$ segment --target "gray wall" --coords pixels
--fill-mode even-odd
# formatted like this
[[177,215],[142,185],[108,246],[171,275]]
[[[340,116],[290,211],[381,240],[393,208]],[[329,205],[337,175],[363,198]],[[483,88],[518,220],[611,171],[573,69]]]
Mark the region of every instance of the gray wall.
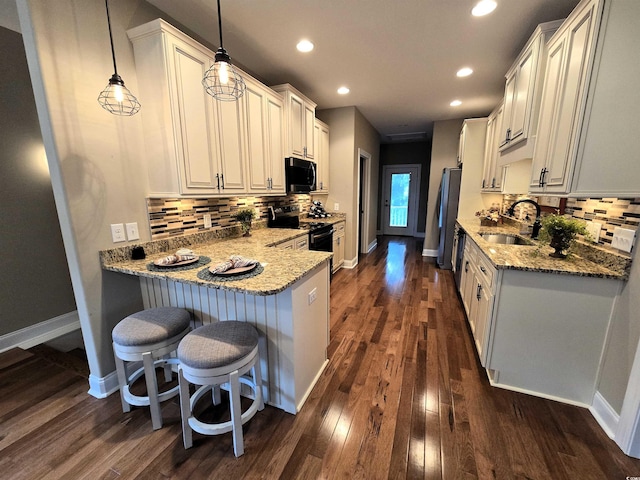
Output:
[[[380,145],[380,164],[378,188],[380,193],[383,191],[382,184],[383,180],[382,170],[385,165],[414,164],[421,164],[421,175],[419,187],[420,191],[418,205],[416,232],[420,234],[425,232],[426,213],[428,206],[429,180],[430,174],[431,148],[431,142],[410,142],[406,143],[386,144]],[[381,217],[382,209],[379,200],[378,205],[379,210],[377,220],[378,229],[382,230],[382,222]]]
[[0,336],[76,310],[46,159],[30,80],[22,37],[19,33],[0,27],[0,49],[3,53],[3,72],[0,78],[0,130],[2,134],[2,147],[0,153],[0,236],[2,245],[0,259]]

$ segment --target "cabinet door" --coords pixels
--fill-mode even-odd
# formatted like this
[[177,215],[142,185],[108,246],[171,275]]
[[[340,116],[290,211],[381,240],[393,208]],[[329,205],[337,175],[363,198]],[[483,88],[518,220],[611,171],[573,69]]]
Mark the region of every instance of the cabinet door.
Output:
[[522,137],[526,137],[526,124],[530,108],[533,89],[535,66],[537,54],[537,48],[532,47],[522,58],[518,65],[517,74],[517,80],[515,85],[514,94],[513,108],[510,127],[510,146],[517,142]]
[[485,347],[488,333],[488,329],[490,325],[490,308],[493,297],[489,289],[485,284],[478,282],[476,289],[476,306],[475,327],[474,338],[481,364],[485,367],[486,361],[486,349]]
[[176,41],[171,44],[170,61],[171,82],[173,95],[171,99],[174,120],[179,119],[179,134],[177,138],[178,163],[181,179],[181,193],[217,193],[216,164],[217,157],[210,133],[214,131],[214,120],[213,103],[210,97],[201,86],[200,82],[210,64],[209,58],[201,52],[181,42]]
[[216,101],[215,105],[217,110],[217,133],[219,160],[220,193],[227,195],[245,193],[246,187],[244,174],[245,170],[244,166],[246,156],[244,144],[244,119],[243,110],[245,100],[241,99],[233,102]]
[[271,193],[285,193],[284,143],[284,132],[283,128],[284,114],[284,107],[281,99],[273,95],[266,96],[267,124],[268,151],[270,178],[270,189]]
[[594,16],[594,8],[588,8],[564,33],[549,44],[547,64],[540,115],[537,143],[533,161],[531,181],[531,192],[547,191],[560,193],[568,191],[570,177],[575,156],[577,130],[579,118],[578,111],[583,101],[589,53],[591,47]]
[[304,108],[304,149],[305,157],[309,159],[314,159],[315,155],[315,130],[314,132],[315,124],[315,109],[305,103]]
[[265,111],[266,101],[264,94],[264,90],[251,82],[246,82],[246,90],[244,95],[244,99],[246,111],[247,137],[248,173],[249,188],[252,193],[265,193],[269,190],[268,140],[265,136],[266,124],[265,120],[267,115]]
[[483,191],[491,190],[491,179],[495,170],[495,160],[494,151],[497,147],[494,150],[493,144],[495,136],[495,129],[496,125],[495,116],[493,113],[488,117],[487,128],[484,157],[484,161],[482,183],[481,187]]
[[316,149],[315,156],[315,161],[317,165],[317,178],[316,191],[324,193],[328,192],[329,188],[328,184],[329,176],[329,130],[327,126],[319,121],[316,120],[315,125],[315,145]]
[[465,253],[462,264],[461,285],[461,295],[464,307],[468,317],[470,316],[471,301],[473,297],[474,274],[471,262],[465,248]]
[[509,144],[511,133],[510,127],[512,120],[514,108],[517,77],[516,70],[515,69],[512,74],[507,78],[505,90],[503,113],[503,120],[502,127],[499,138],[500,139],[499,146],[500,149],[506,148]]
[[290,122],[289,129],[289,147],[293,155],[304,159],[305,149],[305,141],[304,137],[305,133],[305,106],[303,100],[291,93],[289,103]]

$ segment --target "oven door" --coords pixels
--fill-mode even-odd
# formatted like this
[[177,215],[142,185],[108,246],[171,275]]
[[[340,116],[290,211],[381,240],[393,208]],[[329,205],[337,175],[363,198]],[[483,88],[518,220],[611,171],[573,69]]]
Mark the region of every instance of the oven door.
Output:
[[332,237],[335,230],[331,229],[328,231],[316,233],[310,233],[310,237],[309,246],[310,250],[332,252],[333,241]]

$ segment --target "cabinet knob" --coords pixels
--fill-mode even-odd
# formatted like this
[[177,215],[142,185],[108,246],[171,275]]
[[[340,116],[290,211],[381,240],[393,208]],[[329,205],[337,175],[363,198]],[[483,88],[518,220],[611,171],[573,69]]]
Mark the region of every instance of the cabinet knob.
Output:
[[480,270],[484,273],[486,273],[486,269],[484,267],[480,266]]

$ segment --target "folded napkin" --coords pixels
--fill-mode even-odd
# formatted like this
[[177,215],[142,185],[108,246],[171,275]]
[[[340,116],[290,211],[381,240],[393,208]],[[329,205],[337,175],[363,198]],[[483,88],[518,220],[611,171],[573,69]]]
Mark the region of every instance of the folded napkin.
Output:
[[214,274],[223,273],[231,269],[245,267],[254,265],[258,263],[257,260],[249,259],[243,257],[238,255],[233,255],[226,261],[214,266],[209,269],[210,272]]
[[170,255],[160,259],[156,263],[160,265],[170,265],[181,262],[195,259],[198,256],[194,255]]

